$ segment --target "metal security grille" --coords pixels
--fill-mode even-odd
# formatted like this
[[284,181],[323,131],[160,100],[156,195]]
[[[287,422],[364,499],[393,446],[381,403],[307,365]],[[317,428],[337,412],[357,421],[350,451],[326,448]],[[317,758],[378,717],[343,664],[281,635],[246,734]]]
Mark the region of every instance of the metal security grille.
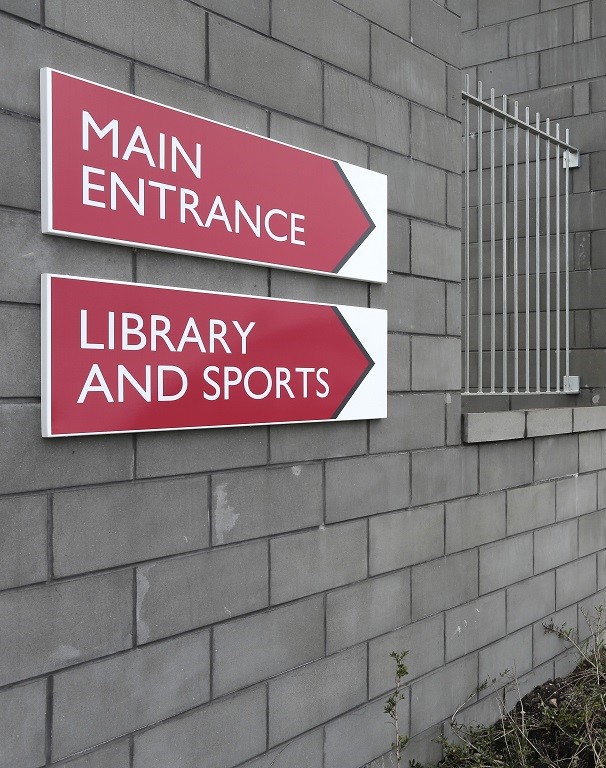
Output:
[[518,101],[513,101],[513,115],[506,95],[497,107],[493,88],[488,101],[483,98],[482,83],[478,82],[477,95],[470,94],[468,75],[463,93],[464,117],[464,195],[463,238],[464,394],[540,393],[577,392],[579,384],[578,378],[570,375],[569,238],[569,210],[570,168],[579,166],[579,152],[570,144],[568,128],[562,138],[559,124],[552,125],[549,119],[542,122],[539,112],[532,123],[528,107],[524,119],[520,118]]

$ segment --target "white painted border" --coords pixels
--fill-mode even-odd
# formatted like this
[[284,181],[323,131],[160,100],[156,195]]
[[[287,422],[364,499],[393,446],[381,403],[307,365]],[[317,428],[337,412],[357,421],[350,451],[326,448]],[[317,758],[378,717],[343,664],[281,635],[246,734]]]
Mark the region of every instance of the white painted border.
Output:
[[[378,419],[387,417],[387,310],[339,305],[316,302],[210,291],[187,288],[49,273],[43,273],[41,277],[41,361],[42,437],[67,437],[93,435],[130,434],[228,428],[250,426],[266,426],[287,424],[334,423],[338,421]],[[279,422],[246,422],[237,424],[177,427],[137,430],[119,430],[104,432],[82,432],[53,434],[51,419],[51,283],[53,278],[99,283],[151,288],[208,295],[254,299],[265,302],[270,301],[317,306],[337,307],[370,355],[375,365],[358,388],[336,419],[326,419]],[[374,332],[380,334],[379,338],[373,339]],[[374,409],[369,408],[369,404],[374,404]],[[365,409],[365,415],[358,415]]]
[[52,393],[51,389],[52,377],[51,364],[52,360],[51,347],[51,279],[53,275],[41,274],[41,427],[42,437],[52,437],[51,418]]
[[52,187],[52,72],[51,68],[41,68],[40,73],[40,114],[41,136],[41,227],[42,233],[52,233],[52,206],[53,202]]
[[[175,253],[299,272],[323,275],[366,282],[387,283],[387,177],[379,172],[346,163],[331,157],[267,137],[149,99],[145,98],[49,67],[40,69],[41,92],[40,103],[42,146],[41,158],[42,170],[42,233],[147,249],[162,252]],[[78,232],[67,232],[52,227],[52,72],[74,79],[182,114],[252,136],[258,139],[289,147],[298,151],[337,162],[349,180],[375,224],[375,229],[338,272],[327,272],[254,260],[243,259],[198,251],[178,249],[133,241],[94,236]],[[363,270],[358,262],[363,262],[362,257],[356,259],[359,251],[366,260],[373,256],[377,263],[369,260]],[[377,200],[371,199],[371,192],[381,196]],[[353,260],[355,266],[347,268]]]

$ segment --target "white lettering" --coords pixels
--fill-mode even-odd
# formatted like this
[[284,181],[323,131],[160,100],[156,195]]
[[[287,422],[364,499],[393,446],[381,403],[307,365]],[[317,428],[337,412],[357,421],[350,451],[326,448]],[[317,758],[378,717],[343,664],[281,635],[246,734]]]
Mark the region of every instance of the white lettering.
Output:
[[197,343],[201,352],[206,354],[206,350],[194,318],[190,317],[188,320],[177,348],[177,352],[182,352],[183,349],[186,343]]
[[[180,219],[181,223],[185,223],[185,214],[186,210],[191,212],[195,219],[198,226],[202,227],[204,226],[196,210],[199,201],[198,196],[195,192],[186,188],[180,188]],[[190,198],[190,203],[185,199],[188,197]]]
[[243,329],[238,321],[232,320],[233,324],[240,335],[242,341],[241,350],[242,354],[247,354],[247,337],[252,330],[256,323],[253,321],[249,323],[246,329]]
[[176,191],[177,187],[176,186],[154,181],[149,181],[149,186],[154,187],[159,189],[159,213],[160,219],[164,220],[166,217],[166,191]]
[[[135,313],[122,313],[122,350],[139,350],[145,347],[147,340],[145,334],[141,332],[143,325],[143,318],[139,315]],[[138,342],[130,343],[128,338],[135,335],[139,340]],[[128,322],[132,319],[135,323],[135,327],[131,327]]]
[[151,365],[145,365],[145,386],[140,385],[139,383],[124,365],[118,363],[117,370],[118,402],[124,402],[124,381],[127,380],[146,402],[151,402]]
[[117,210],[117,187],[121,189],[124,195],[129,201],[140,216],[144,216],[145,190],[145,180],[142,178],[139,179],[139,200],[134,197],[120,178],[113,170],[110,174],[110,206],[112,210]]
[[88,129],[91,128],[101,140],[109,133],[111,133],[112,141],[112,156],[118,159],[118,131],[119,125],[117,119],[113,119],[103,128],[99,127],[88,111],[83,111],[82,116],[83,120],[82,125],[82,147],[84,151],[89,151],[89,133]]
[[219,374],[220,370],[217,366],[210,366],[205,368],[203,372],[203,377],[206,383],[213,387],[214,393],[210,394],[206,392],[203,392],[203,396],[205,399],[213,401],[218,399],[220,397],[221,391],[219,384],[215,381],[210,378],[210,373],[214,373]]
[[83,205],[87,205],[93,207],[105,208],[106,207],[104,202],[93,200],[90,197],[90,190],[104,191],[105,187],[102,185],[90,183],[90,174],[105,175],[105,170],[87,166],[83,166],[83,190],[82,199]]
[[[114,402],[113,398],[98,364],[93,364],[82,389],[79,397],[76,403],[80,404],[84,402],[89,392],[101,392],[105,395],[107,402],[112,403]],[[95,379],[99,382],[97,385],[92,384]]]
[[288,214],[280,209],[272,209],[266,213],[264,222],[266,231],[273,240],[278,241],[287,241],[287,235],[282,236],[278,236],[271,230],[270,225],[270,219],[275,215],[283,216],[286,220],[288,218]]
[[104,349],[104,344],[100,343],[88,343],[88,313],[86,309],[81,309],[80,316],[80,338],[81,336],[80,345],[81,349]]
[[[180,368],[176,366],[164,366],[158,366],[157,377],[158,401],[162,402],[167,401],[175,401],[181,398],[185,393],[187,389],[188,383],[187,377],[184,371]],[[178,374],[181,379],[181,387],[178,393],[171,395],[165,394],[165,389],[164,378],[166,372],[173,372]]]
[[[270,373],[265,368],[256,366],[248,370],[244,379],[244,388],[247,395],[256,400],[261,400],[268,396],[272,388],[272,378]],[[250,386],[250,379],[254,373],[260,373],[266,378],[266,388],[260,393],[253,392]]]
[[[145,155],[146,158],[150,166],[154,168],[156,167],[148,144],[142,129],[141,126],[137,126],[134,130],[128,145],[122,157],[123,160],[128,161],[133,152]],[[140,141],[140,145],[136,144]]]
[[196,142],[195,149],[196,156],[195,161],[192,161],[177,138],[173,136],[171,146],[172,150],[171,157],[171,168],[172,172],[176,172],[177,151],[180,154],[196,177],[199,179],[201,178],[201,145]]

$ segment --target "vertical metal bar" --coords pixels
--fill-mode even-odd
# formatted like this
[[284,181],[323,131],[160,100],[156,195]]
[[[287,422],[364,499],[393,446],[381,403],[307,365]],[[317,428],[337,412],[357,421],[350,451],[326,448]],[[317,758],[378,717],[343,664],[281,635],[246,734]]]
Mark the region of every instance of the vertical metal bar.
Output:
[[[561,292],[560,273],[560,168],[560,146],[556,143],[556,200],[556,301],[556,392],[561,392],[561,369],[560,352],[561,348],[560,329],[560,296]],[[556,126],[556,139],[560,139],[560,128],[559,123]]]
[[[514,392],[519,392],[519,327],[518,308],[519,304],[518,283],[518,173],[518,144],[519,136],[518,125],[516,121],[514,128],[514,151],[513,170],[514,174],[513,209],[513,275],[514,281],[513,288],[514,296],[513,301],[514,323]],[[519,111],[518,102],[514,101],[514,116],[517,120],[519,116]]]
[[[470,162],[470,149],[469,144],[470,122],[470,106],[469,101],[465,98],[465,392],[468,394],[470,386],[470,228],[469,224],[470,220],[470,189],[469,184]],[[465,85],[466,93],[469,94],[469,74],[465,75]]]
[[[536,335],[535,348],[535,365],[536,387],[537,392],[541,392],[541,307],[540,274],[541,270],[540,251],[540,231],[541,209],[541,177],[540,173],[541,167],[541,143],[538,132],[535,136],[535,189],[536,193],[535,208],[535,235],[536,239],[535,248],[535,331]],[[537,112],[536,125],[538,131],[541,125],[541,115]]]
[[[550,393],[551,389],[550,377],[551,375],[551,301],[550,292],[551,288],[550,261],[551,254],[550,249],[550,228],[551,224],[550,219],[550,141],[548,138],[546,141],[546,391]],[[546,132],[550,137],[550,121],[548,117],[546,120]]]
[[[483,329],[482,325],[483,303],[482,299],[483,295],[483,233],[482,210],[483,204],[482,171],[483,154],[482,149],[482,107],[478,106],[478,147],[477,156],[478,192],[478,206],[477,210],[478,218],[478,392],[481,393],[483,386],[483,357],[482,353],[483,343]],[[478,99],[482,102],[482,82],[478,81]]]
[[[565,366],[567,380],[570,375],[569,363],[570,349],[569,297],[569,179],[570,149],[566,150],[565,185],[565,267],[566,271],[565,276],[565,333],[566,339]],[[567,127],[565,137],[565,141],[569,146],[569,130]]]
[[[503,381],[502,391],[507,393],[507,231],[506,205],[507,197],[507,158],[506,145],[507,119],[503,117],[502,136],[502,316],[503,320],[502,339],[503,350],[502,351]],[[507,111],[507,97],[503,94],[502,101],[502,109],[505,114]]]
[[[491,280],[491,326],[490,359],[490,392],[495,393],[495,359],[496,337],[496,310],[495,253],[495,118],[494,111],[491,111],[490,124],[490,177],[491,181],[490,200],[491,231],[490,238]],[[493,108],[495,105],[495,93],[494,88],[491,90],[490,103]]]
[[[529,237],[530,223],[530,200],[529,196],[530,192],[530,169],[529,165],[530,143],[530,133],[527,127],[525,147],[526,151],[525,162],[525,232],[526,240],[525,244],[526,258],[526,293],[525,322],[526,344],[525,366],[526,380],[526,392],[530,392],[530,301],[529,297],[530,291],[530,241]],[[530,112],[528,106],[525,111],[526,124],[530,126]]]

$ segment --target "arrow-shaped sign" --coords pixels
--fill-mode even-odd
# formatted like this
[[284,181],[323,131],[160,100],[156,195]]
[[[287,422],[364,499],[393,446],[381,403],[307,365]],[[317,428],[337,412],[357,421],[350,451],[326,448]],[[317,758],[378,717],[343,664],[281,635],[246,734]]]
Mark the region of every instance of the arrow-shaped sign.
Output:
[[282,300],[54,275],[42,275],[42,433],[45,437],[244,425],[381,418],[386,417],[386,365],[387,313],[383,310]]
[[42,230],[49,233],[246,262],[378,282],[386,282],[387,183],[384,175],[261,137],[47,68],[41,70],[42,165]]

